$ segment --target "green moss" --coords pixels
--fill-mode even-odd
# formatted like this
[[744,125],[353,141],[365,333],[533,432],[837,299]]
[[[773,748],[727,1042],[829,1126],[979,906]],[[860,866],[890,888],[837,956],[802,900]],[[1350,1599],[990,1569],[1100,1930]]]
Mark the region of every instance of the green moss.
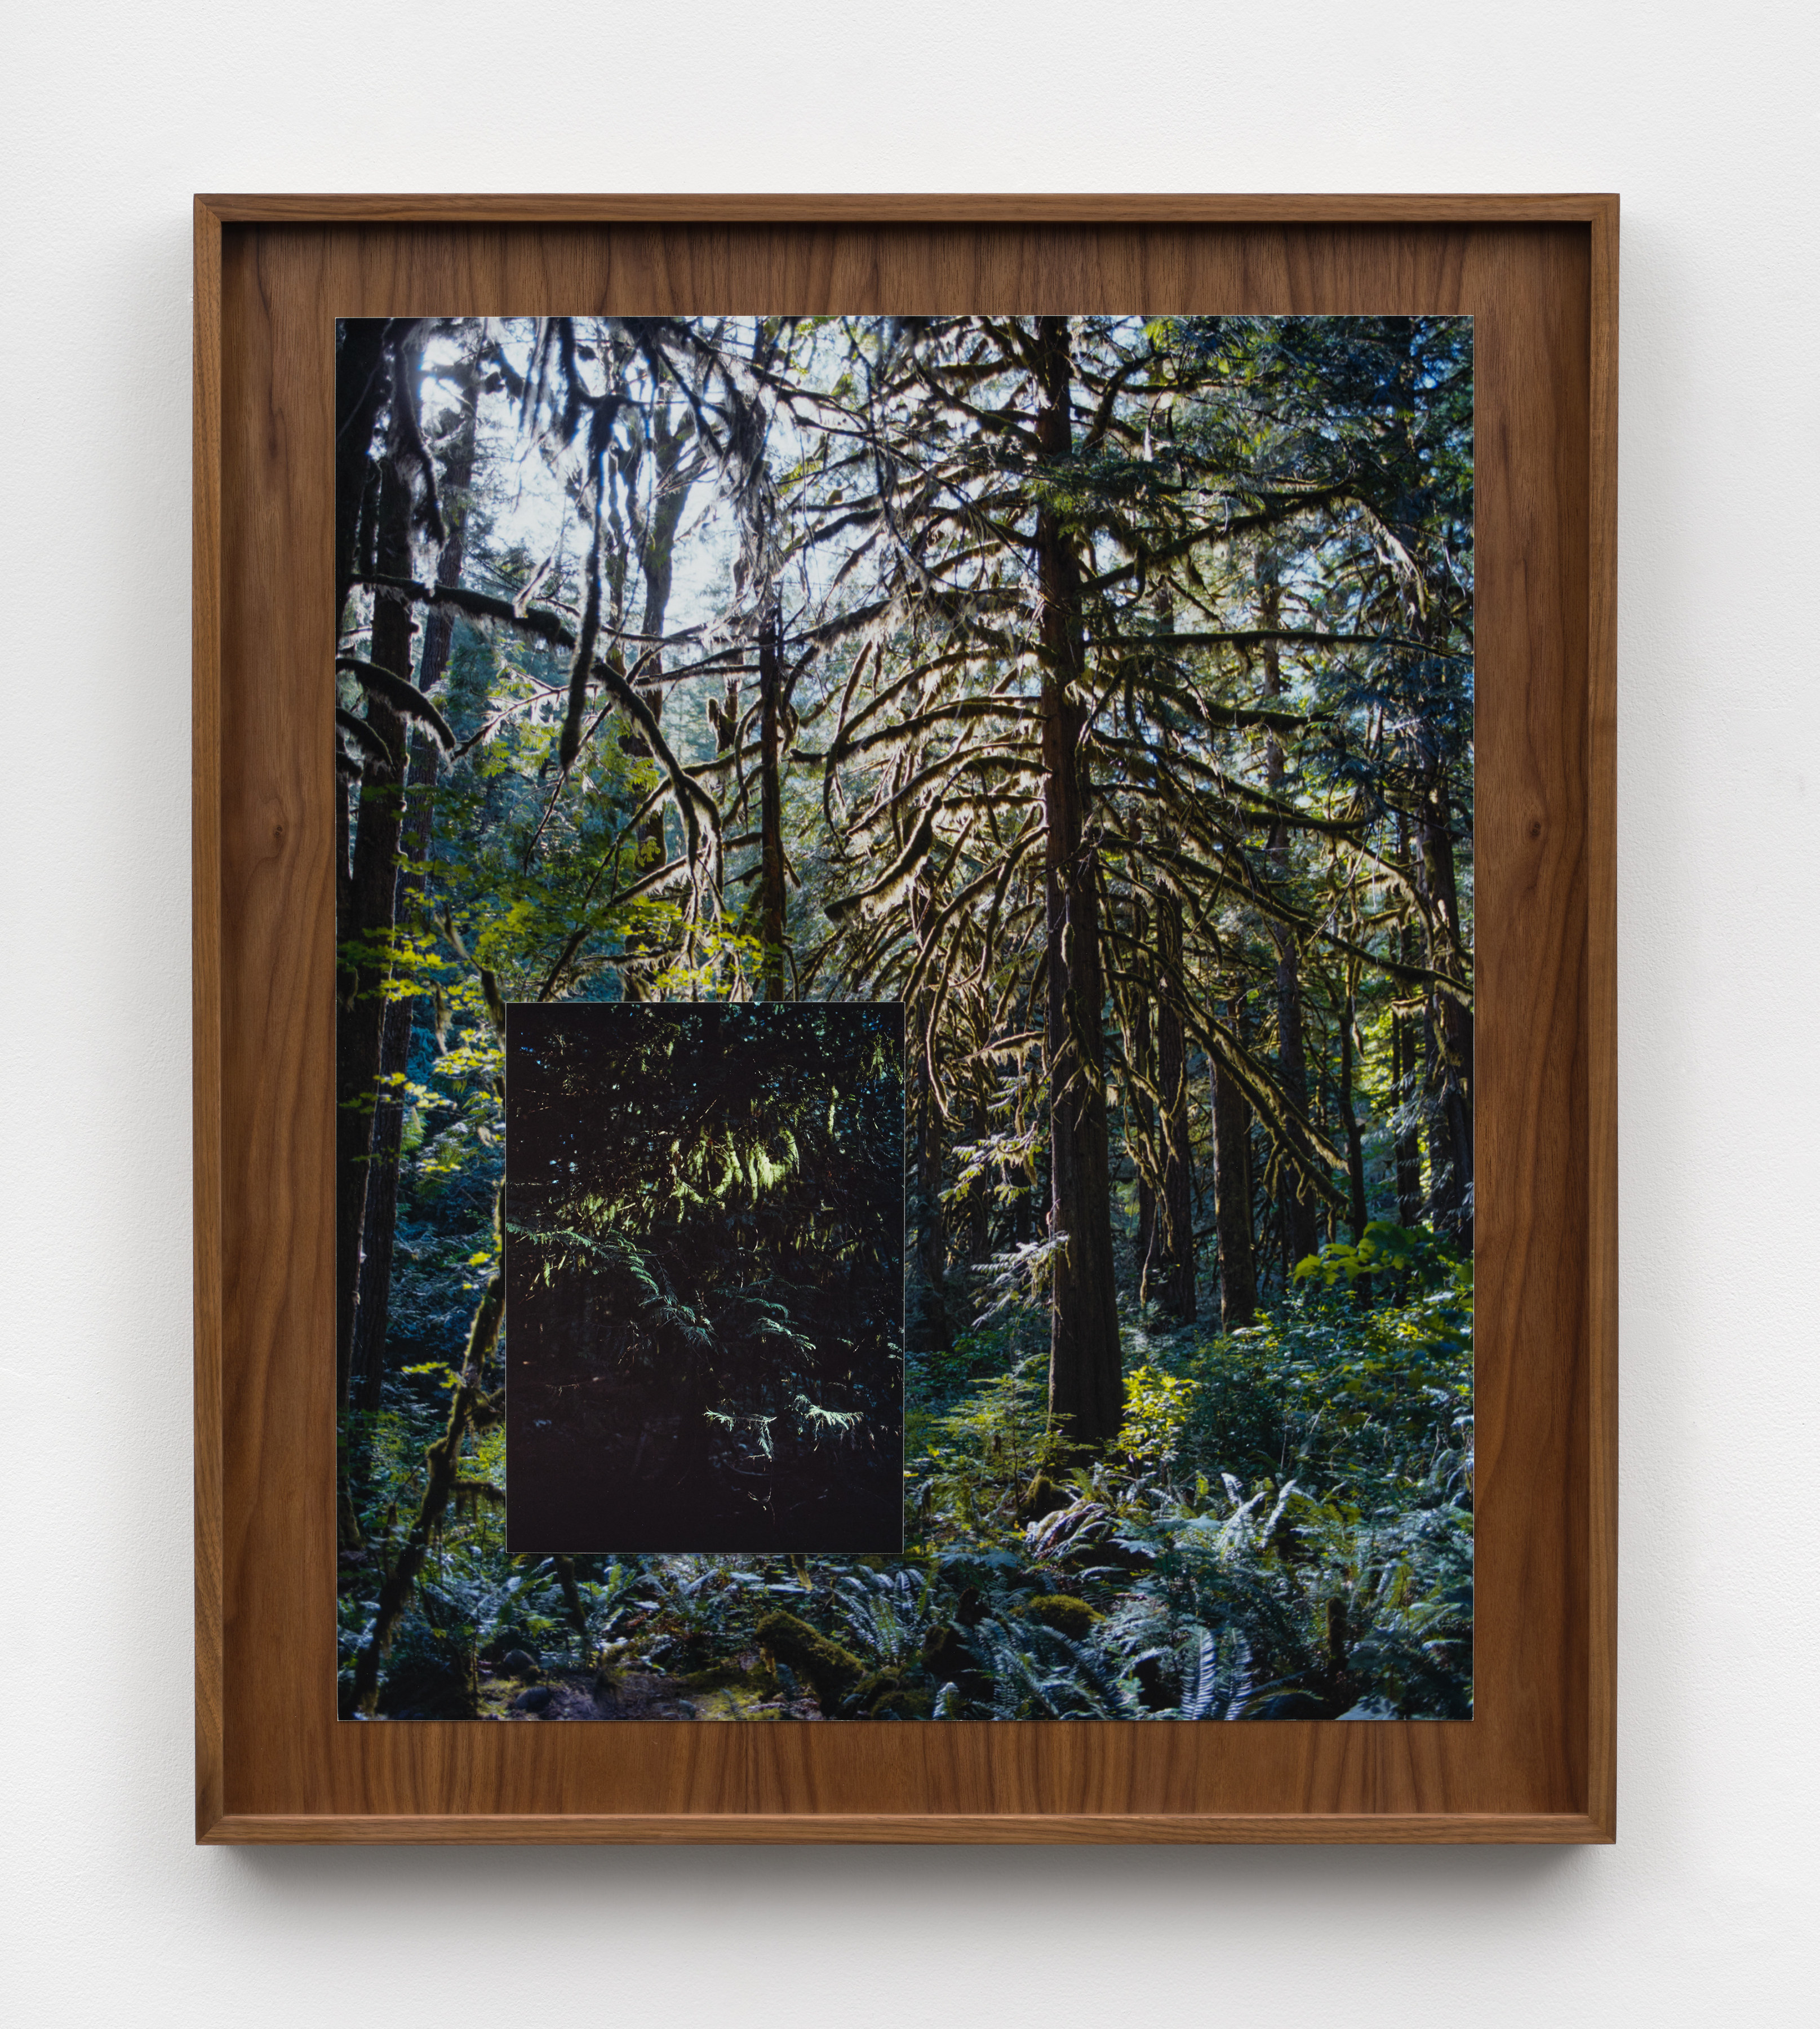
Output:
[[1105,1618],[1102,1613],[1083,1600],[1067,1595],[1050,1594],[1039,1596],[1029,1601],[1022,1609],[1024,1616],[1077,1641],[1085,1639],[1095,1625]]
[[736,1721],[771,1719],[780,1716],[776,1708],[765,1708],[767,1693],[758,1684],[739,1682],[693,1695],[689,1701],[699,1719],[710,1721]]
[[775,1657],[810,1684],[825,1712],[833,1712],[867,1674],[862,1660],[793,1615],[776,1610],[761,1619],[754,1630],[757,1640]]
[[1019,1495],[1017,1512],[1019,1521],[1026,1524],[1069,1506],[1075,1497],[1072,1493],[1057,1485],[1047,1472],[1039,1471]]
[[869,1706],[866,1716],[873,1719],[925,1720],[931,1716],[933,1707],[933,1695],[925,1690],[903,1687],[885,1692]]
[[863,1677],[848,1695],[841,1707],[842,1716],[905,1719],[929,1716],[933,1704],[932,1693],[908,1684],[902,1671],[888,1669],[871,1672]]
[[861,1678],[843,1701],[843,1713],[848,1716],[867,1713],[877,1700],[901,1690],[903,1684],[901,1671],[888,1670],[869,1672]]
[[674,1679],[683,1693],[688,1695],[738,1688],[773,1695],[777,1687],[774,1673],[763,1667],[748,1670],[732,1661],[682,1675]]

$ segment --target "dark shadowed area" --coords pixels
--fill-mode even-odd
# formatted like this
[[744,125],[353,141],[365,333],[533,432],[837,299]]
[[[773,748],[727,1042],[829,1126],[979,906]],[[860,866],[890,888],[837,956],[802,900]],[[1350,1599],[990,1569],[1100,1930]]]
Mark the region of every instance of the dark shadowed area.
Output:
[[655,1005],[621,1003],[511,1007],[506,1037],[507,1535],[511,1552],[896,1551],[903,1545],[902,1290],[903,1215],[903,1017],[897,1005]]

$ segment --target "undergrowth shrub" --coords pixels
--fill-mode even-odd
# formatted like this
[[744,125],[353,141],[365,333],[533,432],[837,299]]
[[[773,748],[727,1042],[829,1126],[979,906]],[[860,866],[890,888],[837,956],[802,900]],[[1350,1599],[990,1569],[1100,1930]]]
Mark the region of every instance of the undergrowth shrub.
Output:
[[[676,1681],[680,1696],[706,1673],[777,1660],[777,1682],[843,1716],[1202,1719],[1470,1716],[1473,1564],[1471,1270],[1429,1237],[1373,1228],[1362,1246],[1324,1249],[1274,1314],[1236,1334],[1131,1328],[1124,1430],[1091,1464],[1071,1463],[1047,1425],[1043,1360],[1029,1321],[1007,1315],[911,1368],[906,1551],[899,1556],[576,1558],[583,1627],[574,1627],[547,1561],[507,1556],[500,1517],[484,1502],[451,1523],[430,1557],[387,1672],[393,1708],[460,1699],[491,1634],[510,1624],[581,1664],[609,1652],[618,1671]],[[383,1541],[388,1516],[406,1514],[418,1462],[443,1412],[436,1374],[425,1371],[371,1421],[365,1515]],[[498,1430],[476,1439],[464,1477],[502,1474]],[[359,1640],[363,1602],[342,1601],[343,1656]]]

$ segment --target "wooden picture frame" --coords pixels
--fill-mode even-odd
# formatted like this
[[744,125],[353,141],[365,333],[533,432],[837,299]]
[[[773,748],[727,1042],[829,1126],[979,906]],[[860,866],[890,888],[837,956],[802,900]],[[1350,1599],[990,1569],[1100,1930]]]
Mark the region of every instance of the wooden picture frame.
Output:
[[[1607,1842],[1614,1836],[1617,1293],[1614,763],[1617,198],[1611,197],[417,197],[202,196],[195,201],[194,810],[197,1838],[204,1843],[315,1842]],[[1472,313],[1477,320],[1479,1460],[1476,1714],[1472,1721],[1173,1727],[1114,1723],[754,1725],[610,1722],[558,1727],[337,1723],[333,1686],[333,904],[330,845],[332,317],[339,314],[965,308]]]

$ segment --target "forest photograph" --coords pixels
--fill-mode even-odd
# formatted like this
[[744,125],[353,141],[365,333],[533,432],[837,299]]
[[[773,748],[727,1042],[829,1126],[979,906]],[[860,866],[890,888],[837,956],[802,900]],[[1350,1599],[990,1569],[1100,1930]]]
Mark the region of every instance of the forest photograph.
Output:
[[1470,318],[1152,314],[348,319],[335,331],[336,1337],[339,1710],[348,1719],[870,1721],[1455,1719],[1473,1716],[1473,344]]
[[583,1551],[897,1552],[903,1547],[903,1020],[896,1004],[620,1002],[508,1003],[505,1051],[507,1549],[516,1556]]

